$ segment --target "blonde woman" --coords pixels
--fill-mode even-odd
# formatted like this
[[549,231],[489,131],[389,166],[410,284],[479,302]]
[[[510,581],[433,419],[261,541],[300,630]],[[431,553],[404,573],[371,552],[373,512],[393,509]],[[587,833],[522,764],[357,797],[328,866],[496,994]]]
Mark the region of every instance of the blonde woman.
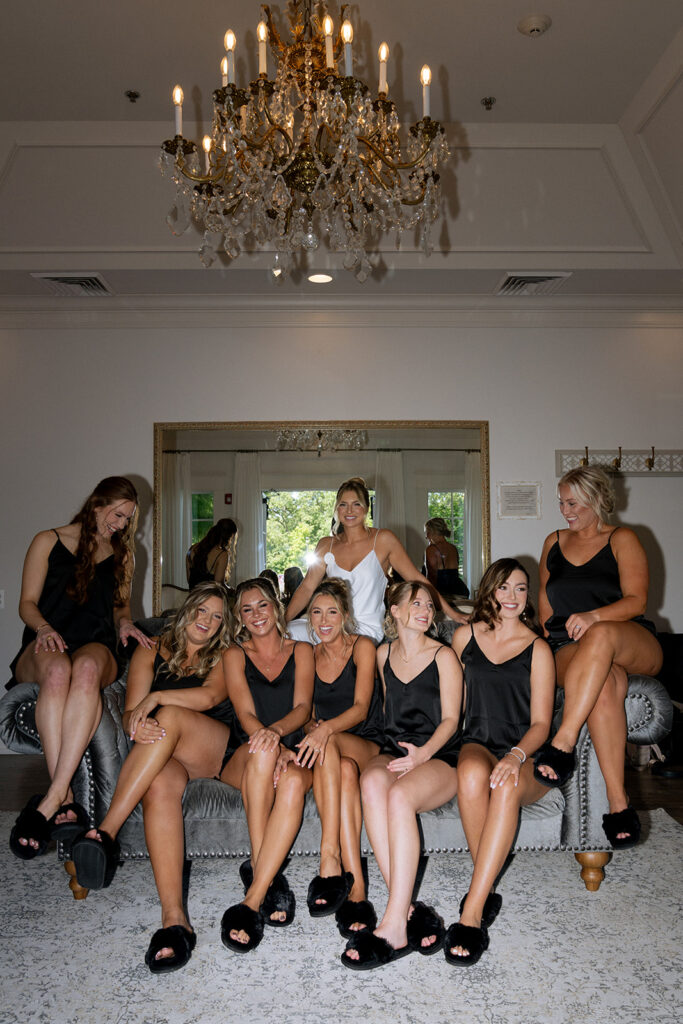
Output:
[[[134,744],[123,765],[110,808],[98,828],[83,832],[73,845],[72,855],[80,884],[92,890],[110,885],[119,860],[118,832],[138,802],[142,799],[145,835],[161,904],[162,928],[154,933],[144,960],[152,973],[163,973],[183,967],[189,960],[197,940],[184,907],[182,879],[185,856],[182,799],[188,779],[218,776],[229,744],[232,710],[223,704],[227,695],[222,659],[230,637],[230,615],[226,587],[209,581],[195,586],[171,623],[150,650],[140,647],[135,651],[129,669],[123,725]],[[212,717],[226,715],[226,722]]]
[[547,536],[540,559],[539,611],[556,663],[558,685],[564,687],[565,700],[561,724],[553,739],[536,753],[536,777],[547,786],[561,786],[575,769],[574,749],[581,728],[586,721],[605,782],[610,811],[603,816],[603,829],[613,848],[624,848],[637,844],[641,832],[637,812],[630,806],[624,783],[624,758],[626,739],[625,699],[629,674],[654,675],[662,665],[662,652],[652,623],[645,619],[649,579],[646,555],[635,533],[627,527],[609,525],[608,520],[614,509],[614,494],[606,474],[599,467],[587,466],[568,471],[558,483],[559,507],[568,527]]
[[394,584],[388,594],[389,612],[386,629],[392,640],[378,649],[378,665],[385,692],[385,739],[382,752],[370,762],[360,779],[366,829],[379,867],[390,895],[383,917],[374,931],[364,930],[351,938],[341,958],[344,966],[354,970],[370,970],[396,960],[415,950],[429,956],[442,947],[444,926],[434,911],[423,903],[411,903],[421,850],[417,814],[443,805],[455,796],[457,788],[456,770],[458,743],[456,737],[462,698],[462,671],[453,651],[427,635],[434,618],[437,597],[430,584],[412,583]]
[[308,607],[308,625],[319,641],[314,650],[315,673],[313,717],[298,748],[297,763],[313,770],[313,788],[321,820],[321,843],[320,870],[309,886],[307,902],[311,917],[335,914],[339,931],[347,938],[363,928],[373,928],[376,923],[374,908],[367,900],[360,853],[362,818],[359,776],[372,757],[378,754],[383,738],[383,717],[380,694],[376,681],[376,659],[374,643],[368,638],[357,634],[351,612],[348,586],[340,579],[325,579],[317,588]]
[[[388,529],[369,528],[366,523],[370,502],[368,490],[362,478],[353,478],[341,484],[336,495],[334,515],[333,536],[322,538],[316,546],[314,560],[303,581],[294,594],[288,606],[286,616],[292,635],[304,640],[307,635],[305,620],[292,621],[306,608],[317,586],[325,577],[342,579],[350,586],[352,610],[359,634],[368,636],[378,645],[383,639],[384,602],[388,570],[393,569],[405,580],[427,582],[426,578],[416,569],[396,535]],[[467,622],[466,617],[455,611],[439,597],[437,605],[447,616],[460,623]]]
[[221,774],[222,780],[242,791],[251,845],[251,858],[240,866],[240,875],[246,892],[243,900],[224,911],[221,929],[223,945],[235,952],[245,953],[257,948],[263,936],[264,924],[280,928],[293,923],[296,901],[281,870],[301,823],[305,797],[313,779],[311,770],[292,761],[279,779],[275,772],[283,749],[295,752],[311,713],[314,669],[312,645],[293,641],[286,636],[283,609],[269,582],[260,578],[240,582],[235,599],[236,637],[239,644],[226,653],[225,666],[229,695],[237,717],[233,749]]

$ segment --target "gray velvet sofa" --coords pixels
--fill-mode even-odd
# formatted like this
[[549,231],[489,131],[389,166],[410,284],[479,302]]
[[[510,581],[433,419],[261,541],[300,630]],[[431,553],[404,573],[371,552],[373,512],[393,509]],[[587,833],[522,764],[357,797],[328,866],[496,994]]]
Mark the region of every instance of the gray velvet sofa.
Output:
[[[610,847],[601,828],[602,815],[608,810],[603,780],[588,732],[584,726],[577,747],[577,770],[562,789],[550,789],[539,802],[522,810],[514,851],[572,851],[581,865],[581,877],[588,889],[596,891],[604,877],[604,867],[610,857]],[[217,780],[203,779],[189,782],[183,799],[187,858],[246,857],[249,851],[249,838],[239,792]],[[104,691],[103,717],[73,780],[74,797],[87,809],[93,823],[101,821],[108,807],[129,745],[120,720],[125,698],[125,675]],[[663,686],[653,678],[632,675],[626,700],[629,742],[645,745],[659,742],[671,729],[672,704]],[[34,718],[36,690],[35,684],[21,684],[8,691],[0,702],[0,737],[10,750],[31,753],[41,752]],[[465,853],[467,846],[455,799],[437,810],[421,815],[424,851],[429,855],[451,852]],[[292,850],[293,855],[314,855],[319,851],[320,826],[313,797],[308,793],[302,824]],[[147,857],[141,811],[138,805],[119,834],[123,857],[134,859]],[[85,896],[73,876],[72,864],[66,863],[75,897]],[[364,832],[363,852],[371,852]]]

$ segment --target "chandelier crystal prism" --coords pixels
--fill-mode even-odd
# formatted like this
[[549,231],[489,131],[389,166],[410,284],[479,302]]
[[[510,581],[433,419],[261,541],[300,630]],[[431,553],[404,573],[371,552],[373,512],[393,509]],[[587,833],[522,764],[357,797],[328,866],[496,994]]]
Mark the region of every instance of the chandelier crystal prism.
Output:
[[[262,6],[263,20],[259,25],[259,77],[243,89],[235,84],[235,35],[230,29],[225,36],[226,55],[221,65],[223,85],[214,91],[212,128],[200,147],[182,136],[182,88],[174,87],[175,137],[163,142],[159,168],[176,184],[176,202],[167,219],[174,234],[182,234],[193,221],[205,232],[199,252],[202,263],[209,267],[221,250],[231,259],[254,247],[274,251],[274,267],[287,274],[300,254],[312,254],[324,240],[332,251],[343,253],[343,266],[364,282],[372,268],[367,252],[376,251],[381,233],[396,232],[397,247],[404,230],[419,231],[419,244],[427,256],[432,250],[430,234],[441,204],[438,168],[450,155],[443,126],[430,117],[429,94],[431,74],[427,65],[421,71],[423,118],[409,129],[402,145],[397,106],[388,97],[386,68],[389,54],[385,42],[379,49],[379,84],[376,96],[352,71],[352,24],[345,19],[346,5],[341,8],[342,23],[336,36],[325,4],[302,0],[289,0],[288,9],[292,41],[282,42],[268,6]],[[267,41],[277,68],[274,80],[268,79]]]

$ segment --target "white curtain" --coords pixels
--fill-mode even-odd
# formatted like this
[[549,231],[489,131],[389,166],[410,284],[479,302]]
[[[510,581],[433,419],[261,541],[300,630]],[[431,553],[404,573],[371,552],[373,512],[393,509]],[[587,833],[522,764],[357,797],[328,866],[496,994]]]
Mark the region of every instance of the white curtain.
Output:
[[162,583],[187,588],[187,582],[185,558],[192,541],[192,510],[190,460],[190,454],[186,452],[179,453],[162,453],[162,504],[163,509],[162,532]]
[[255,577],[266,567],[265,546],[265,513],[263,504],[259,453],[250,452],[244,453],[238,452],[235,457],[234,489],[235,493],[235,515],[239,530],[236,564],[236,582]]
[[376,502],[374,524],[382,528],[388,528],[394,532],[404,547],[406,543],[406,519],[403,462],[402,452],[386,451],[379,451],[377,457],[375,486]]
[[466,452],[465,457],[464,545],[464,563],[460,570],[469,588],[471,598],[481,579],[483,550],[481,485],[481,461],[479,452]]

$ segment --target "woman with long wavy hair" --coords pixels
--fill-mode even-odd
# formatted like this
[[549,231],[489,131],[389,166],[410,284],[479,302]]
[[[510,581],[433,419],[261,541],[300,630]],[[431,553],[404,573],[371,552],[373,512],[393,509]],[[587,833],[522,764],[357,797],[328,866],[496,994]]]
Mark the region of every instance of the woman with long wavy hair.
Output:
[[188,919],[183,898],[184,835],[182,798],[189,779],[219,776],[229,747],[232,710],[227,701],[223,656],[229,643],[231,619],[227,589],[220,583],[198,583],[152,648],[137,648],[130,662],[123,725],[133,744],[121,771],[111,804],[99,827],[82,832],[73,842],[72,855],[80,885],[93,890],[110,885],[119,860],[118,832],[137,804],[142,799],[145,835],[161,904],[162,928],[153,934],[145,959],[151,973],[164,973],[185,966],[197,941]]
[[191,547],[186,558],[186,573],[190,590],[199,583],[212,580],[227,584],[235,564],[238,534],[237,524],[231,518],[222,518],[210,528],[204,538]]
[[129,605],[134,563],[134,539],[137,520],[137,493],[128,478],[113,476],[101,480],[69,524],[38,533],[30,544],[24,564],[19,613],[25,624],[21,650],[12,663],[13,678],[7,686],[34,681],[39,687],[35,713],[36,723],[51,782],[46,795],[31,797],[11,832],[10,847],[18,857],[29,860],[44,851],[50,838],[68,841],[87,823],[86,811],[72,800],[71,779],[100,721],[102,707],[100,691],[117,677],[117,644],[135,640],[147,648],[151,641],[133,624]]

